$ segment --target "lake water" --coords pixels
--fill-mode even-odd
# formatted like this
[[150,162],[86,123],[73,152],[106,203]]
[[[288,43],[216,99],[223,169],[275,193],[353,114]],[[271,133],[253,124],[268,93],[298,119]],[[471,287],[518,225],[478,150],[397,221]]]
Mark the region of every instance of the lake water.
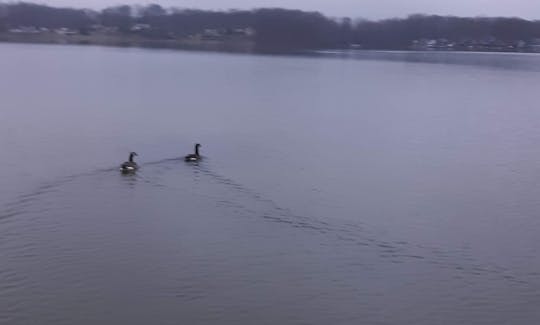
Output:
[[[136,49],[2,44],[0,48],[0,324],[404,324],[534,324],[540,322],[540,56],[515,54],[326,52],[310,57],[260,56]],[[135,150],[142,169],[135,175],[121,175],[117,167]],[[198,163],[186,163],[181,159],[199,141],[204,159]]]

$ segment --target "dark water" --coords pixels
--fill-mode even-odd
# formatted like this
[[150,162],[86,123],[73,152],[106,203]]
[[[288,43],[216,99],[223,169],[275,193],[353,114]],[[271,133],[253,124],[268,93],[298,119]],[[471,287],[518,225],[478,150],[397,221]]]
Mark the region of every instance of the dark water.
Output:
[[[398,54],[340,55],[329,53],[317,58],[249,56],[90,47],[0,45],[0,149],[0,324],[505,324],[536,324],[540,319],[540,217],[540,115],[538,95],[540,57],[528,55],[468,54],[469,61],[461,54],[420,54],[397,58]],[[142,167],[137,175],[120,175],[117,166],[135,149]],[[205,159],[197,164],[185,164],[179,157],[191,151],[193,143],[202,142]]]

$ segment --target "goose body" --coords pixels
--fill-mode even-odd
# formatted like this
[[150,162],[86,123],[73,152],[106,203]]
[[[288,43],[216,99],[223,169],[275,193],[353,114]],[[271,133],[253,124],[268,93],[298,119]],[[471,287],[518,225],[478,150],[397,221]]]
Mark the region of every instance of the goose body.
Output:
[[137,156],[137,153],[133,152],[131,152],[128,161],[123,163],[120,168],[123,173],[128,173],[135,172],[139,167],[137,163],[135,162],[134,161],[134,156]]
[[199,147],[201,147],[201,145],[197,143],[196,145],[195,143],[195,153],[186,155],[184,158],[185,161],[187,162],[198,161],[202,158],[199,153]]

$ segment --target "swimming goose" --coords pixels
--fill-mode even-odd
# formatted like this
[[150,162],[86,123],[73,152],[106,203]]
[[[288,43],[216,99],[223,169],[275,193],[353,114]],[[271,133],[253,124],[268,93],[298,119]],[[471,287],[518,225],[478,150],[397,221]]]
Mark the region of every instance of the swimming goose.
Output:
[[135,162],[134,161],[134,156],[138,156],[137,153],[133,152],[131,152],[129,156],[129,161],[125,162],[121,165],[121,171],[124,173],[128,173],[136,171],[139,168],[137,163]]
[[184,159],[185,159],[186,162],[193,161],[197,161],[201,159],[202,158],[199,153],[199,147],[201,147],[201,145],[197,143],[196,145],[195,143],[195,153],[193,154],[186,155]]

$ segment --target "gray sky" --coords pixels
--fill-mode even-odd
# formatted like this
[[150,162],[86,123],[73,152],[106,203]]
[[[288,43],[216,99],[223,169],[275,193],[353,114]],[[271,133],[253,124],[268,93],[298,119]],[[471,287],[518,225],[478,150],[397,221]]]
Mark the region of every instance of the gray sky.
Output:
[[58,6],[86,7],[96,9],[119,4],[140,4],[157,3],[165,7],[174,6],[184,8],[213,9],[248,9],[264,7],[278,7],[320,11],[329,16],[348,16],[352,18],[366,18],[375,19],[402,16],[414,13],[423,13],[468,16],[517,16],[532,19],[540,19],[540,0],[152,0],[32,0],[35,2]]

